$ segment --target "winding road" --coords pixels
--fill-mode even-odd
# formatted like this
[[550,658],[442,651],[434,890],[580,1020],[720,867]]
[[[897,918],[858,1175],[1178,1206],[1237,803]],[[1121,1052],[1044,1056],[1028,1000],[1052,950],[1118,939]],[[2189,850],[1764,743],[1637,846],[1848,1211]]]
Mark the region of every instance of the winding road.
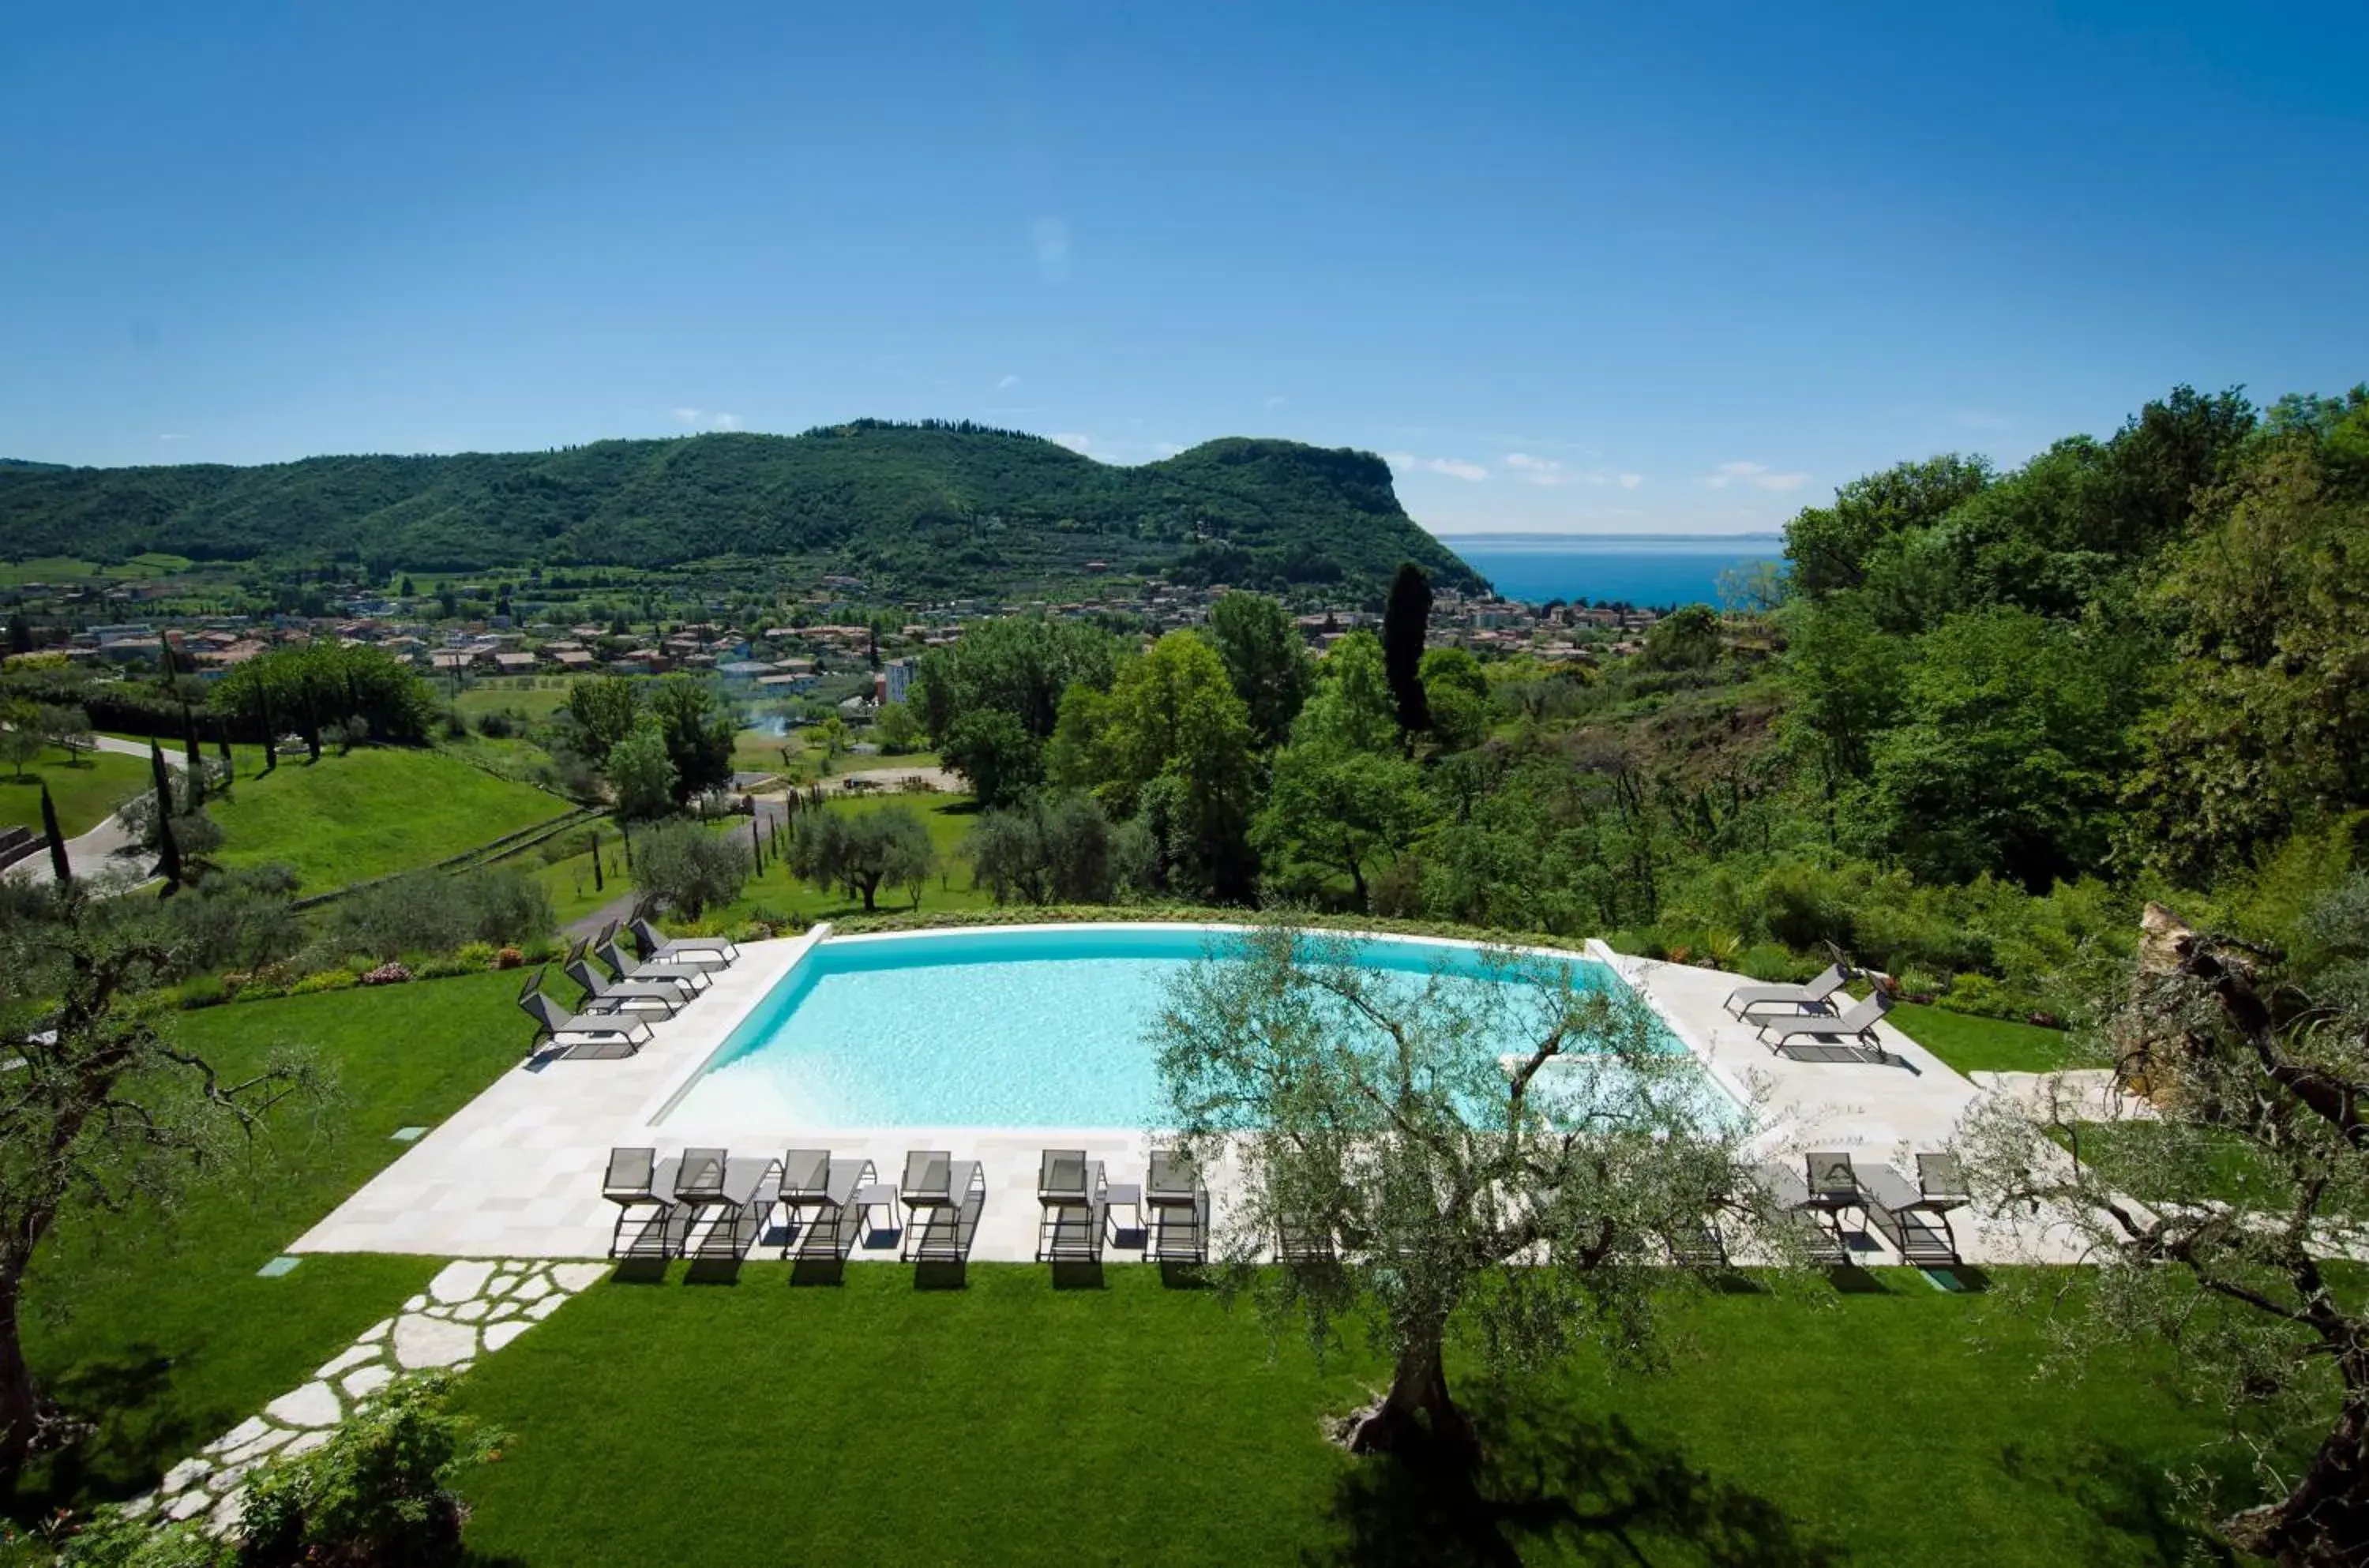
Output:
[[[135,839],[118,815],[111,815],[93,829],[66,841],[69,868],[77,877],[92,875],[114,864],[114,857],[133,848]],[[6,875],[15,880],[44,884],[52,880],[50,857],[45,848],[8,869]],[[106,736],[95,736],[96,750],[145,758],[150,750],[146,745]],[[169,767],[185,768],[186,758],[169,748],[163,753]]]

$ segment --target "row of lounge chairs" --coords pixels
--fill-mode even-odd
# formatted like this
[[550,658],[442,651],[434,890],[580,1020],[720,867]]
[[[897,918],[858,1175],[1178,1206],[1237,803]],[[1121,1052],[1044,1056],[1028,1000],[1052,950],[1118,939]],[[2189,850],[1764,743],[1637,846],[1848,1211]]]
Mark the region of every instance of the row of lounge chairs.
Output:
[[1959,1268],[1962,1259],[1949,1215],[1971,1200],[1954,1157],[1938,1153],[1918,1153],[1914,1182],[1889,1164],[1858,1166],[1848,1153],[1821,1151],[1805,1154],[1802,1172],[1776,1162],[1760,1167],[1761,1179],[1780,1205],[1804,1224],[1803,1239],[1814,1261],[1837,1265],[1853,1261],[1843,1218],[1854,1210],[1908,1265],[1930,1268]]
[[645,920],[635,920],[630,929],[641,956],[629,958],[618,946],[619,924],[611,921],[596,936],[572,944],[563,964],[564,972],[580,987],[585,996],[572,1013],[542,990],[545,970],[539,967],[529,975],[517,1001],[537,1022],[536,1047],[547,1042],[563,1050],[636,1052],[649,1039],[653,1021],[672,1016],[710,987],[712,972],[727,967],[740,956],[727,938],[663,939]]
[[[985,1203],[986,1185],[980,1163],[940,1150],[910,1150],[899,1184],[881,1184],[870,1159],[836,1158],[829,1150],[792,1149],[778,1158],[737,1158],[722,1148],[693,1148],[665,1162],[652,1148],[612,1149],[601,1196],[618,1207],[609,1254],[642,1256],[744,1254],[779,1217],[783,1257],[845,1259],[866,1235],[872,1209],[905,1210],[898,1253],[904,1261],[957,1262],[967,1258]],[[1209,1194],[1191,1162],[1178,1150],[1154,1150],[1144,1184],[1114,1186],[1103,1163],[1080,1150],[1044,1150],[1038,1179],[1038,1261],[1097,1264],[1115,1234],[1113,1206],[1135,1209],[1147,1259],[1165,1263],[1207,1262]]]
[[1855,1002],[1846,1011],[1837,1011],[1840,1001],[1850,1001],[1846,986],[1863,973],[1837,961],[1807,984],[1776,984],[1738,987],[1723,1003],[1730,1015],[1755,1026],[1757,1036],[1774,1053],[1796,1038],[1853,1040],[1881,1049],[1873,1030],[1894,1004],[1893,990],[1880,979],[1866,1000]]

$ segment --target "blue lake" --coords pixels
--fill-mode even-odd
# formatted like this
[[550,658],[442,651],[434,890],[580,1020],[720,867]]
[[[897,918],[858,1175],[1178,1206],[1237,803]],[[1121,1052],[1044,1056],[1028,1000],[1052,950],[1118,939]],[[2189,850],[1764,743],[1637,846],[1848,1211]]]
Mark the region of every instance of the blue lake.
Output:
[[1719,604],[1719,581],[1723,571],[1764,561],[1782,562],[1782,537],[1776,534],[1707,536],[1478,534],[1444,537],[1441,541],[1490,580],[1504,598],[1535,603],[1551,600],[1622,601],[1641,607],[1661,608],[1693,602]]

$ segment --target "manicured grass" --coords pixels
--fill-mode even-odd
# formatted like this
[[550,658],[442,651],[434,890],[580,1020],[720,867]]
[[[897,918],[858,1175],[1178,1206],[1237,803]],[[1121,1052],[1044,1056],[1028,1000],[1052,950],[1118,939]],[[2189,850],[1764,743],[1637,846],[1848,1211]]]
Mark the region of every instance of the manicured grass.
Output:
[[624,867],[616,831],[603,824],[601,852],[603,887],[595,888],[591,853],[580,853],[550,864],[531,869],[529,875],[543,885],[550,896],[556,922],[561,928],[610,904],[632,890],[631,876]]
[[1962,1013],[1930,1006],[1904,1002],[1892,1009],[1888,1021],[1961,1073],[1981,1070],[2019,1071],[2052,1071],[2070,1065],[2069,1041],[2063,1032],[2025,1024]]
[[64,751],[50,748],[18,774],[13,768],[0,770],[0,827],[23,826],[40,832],[40,789],[46,780],[59,817],[61,831],[70,839],[92,829],[135,795],[153,786],[152,766],[146,759],[105,751],[84,752],[71,761]]
[[27,1349],[37,1376],[72,1412],[98,1423],[97,1436],[65,1459],[37,1468],[22,1482],[9,1511],[21,1519],[81,1497],[124,1495],[153,1483],[166,1467],[289,1390],[421,1286],[439,1265],[431,1258],[312,1255],[281,1279],[257,1278],[258,1270],[407,1147],[390,1139],[397,1127],[439,1123],[521,1059],[532,1028],[514,1008],[517,977],[497,973],[382,989],[230,1005],[178,1015],[179,1040],[235,1081],[286,1052],[304,1052],[334,1079],[329,1100],[280,1110],[250,1157],[188,1195],[168,1213],[145,1205],[119,1215],[69,1214],[38,1264],[28,1291]]
[[[892,795],[828,799],[823,809],[857,816],[902,805],[921,816],[941,865],[921,889],[920,910],[927,912],[990,907],[990,895],[971,886],[970,864],[960,847],[976,818],[969,797],[940,794]],[[761,910],[813,921],[863,912],[861,898],[851,899],[838,887],[820,889],[794,877],[770,852],[764,875],[751,879],[742,897],[721,914],[728,921],[746,920]],[[914,906],[901,889],[884,886],[877,893],[878,908],[884,911],[907,910]],[[747,830],[745,818],[738,830],[745,843]]]
[[1320,1420],[1356,1403],[1382,1369],[1363,1353],[1317,1362],[1296,1338],[1271,1343],[1251,1310],[1205,1291],[1168,1289],[1142,1265],[1112,1265],[1104,1289],[1055,1290],[1043,1268],[976,1265],[962,1290],[917,1290],[910,1268],[858,1264],[841,1288],[794,1288],[781,1264],[750,1265],[731,1285],[613,1282],[595,1288],[469,1375],[459,1402],[514,1434],[499,1462],[470,1477],[472,1548],[519,1562],[1735,1562],[2100,1563],[2168,1562],[2182,1545],[2163,1472],[2193,1456],[2213,1429],[2121,1355],[2101,1355],[2080,1385],[2035,1379],[2036,1337],[1999,1297],[1942,1294],[1907,1270],[1867,1276],[1876,1293],[1710,1296],[1681,1306],[1667,1373],[1609,1375],[1587,1356],[1562,1374],[1502,1389],[1459,1379],[1494,1446],[1477,1494],[1416,1463],[1348,1459],[1322,1438]]
[[210,807],[226,840],[218,858],[230,866],[279,863],[294,868],[305,892],[321,892],[378,876],[429,864],[569,811],[568,802],[531,786],[493,776],[452,758],[421,749],[364,747],[342,757],[328,750],[318,763],[286,760],[268,776],[242,768],[232,795]]
[[458,708],[464,716],[473,720],[488,712],[502,711],[521,713],[531,719],[544,720],[568,704],[571,677],[539,677],[535,678],[495,678],[464,688],[454,702],[444,686],[438,687],[440,705]]

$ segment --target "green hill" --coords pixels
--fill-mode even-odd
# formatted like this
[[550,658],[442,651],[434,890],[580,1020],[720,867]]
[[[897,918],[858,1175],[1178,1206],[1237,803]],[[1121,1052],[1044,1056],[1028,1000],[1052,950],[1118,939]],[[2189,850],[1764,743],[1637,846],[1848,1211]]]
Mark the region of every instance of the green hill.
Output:
[[658,441],[614,441],[538,453],[326,457],[258,467],[192,465],[113,469],[0,469],[0,538],[12,556],[73,554],[102,561],[162,551],[209,561],[263,557],[360,559],[374,571],[470,569],[511,563],[662,567],[727,556],[794,556],[884,591],[973,590],[1081,573],[1091,560],[1119,571],[1164,571],[1185,580],[1272,587],[1336,583],[1376,593],[1402,558],[1422,562],[1443,588],[1479,589],[1482,579],[1404,514],[1380,457],[1286,441],[1223,439],[1137,468],[1099,464],[1041,437],[963,424],[859,421],[788,437],[732,433]]

